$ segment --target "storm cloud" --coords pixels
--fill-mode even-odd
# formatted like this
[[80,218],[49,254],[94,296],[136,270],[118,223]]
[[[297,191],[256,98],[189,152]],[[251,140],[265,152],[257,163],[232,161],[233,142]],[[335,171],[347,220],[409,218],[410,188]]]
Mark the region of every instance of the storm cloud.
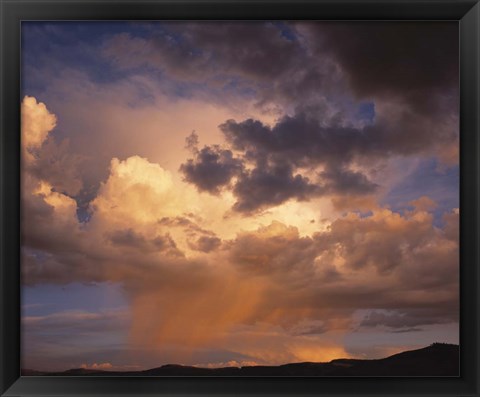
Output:
[[450,96],[453,104],[457,96],[459,61],[458,24],[449,22],[418,23],[420,22],[381,22],[373,24],[364,22],[346,23],[326,23],[322,24],[298,23],[299,30],[304,33],[318,54],[331,53],[347,74],[349,84],[357,95],[364,97],[374,97],[397,96],[403,97],[416,111],[429,113],[438,111],[439,101],[445,96]]
[[186,181],[194,184],[202,191],[207,191],[214,194],[219,192],[220,189],[229,183],[232,177],[240,173],[243,168],[243,163],[238,159],[234,158],[231,150],[223,150],[218,146],[206,146],[197,152],[194,160],[191,159],[181,165],[180,170],[185,176]]

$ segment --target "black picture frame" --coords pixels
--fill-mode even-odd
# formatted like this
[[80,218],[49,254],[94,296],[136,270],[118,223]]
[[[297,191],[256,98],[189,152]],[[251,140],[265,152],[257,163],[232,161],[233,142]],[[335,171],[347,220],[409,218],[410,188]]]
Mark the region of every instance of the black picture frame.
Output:
[[[480,396],[479,306],[480,276],[479,267],[480,143],[479,138],[480,5],[477,0],[369,0],[331,0],[327,1],[313,0],[123,0],[117,1],[99,0],[0,0],[1,30],[1,65],[0,204],[1,212],[0,247],[1,301],[0,344],[1,348],[0,381],[1,396],[114,395],[251,395],[324,395],[347,396],[351,395],[418,396]],[[271,378],[247,378],[131,377],[20,377],[20,118],[20,22],[24,20],[111,20],[182,19],[203,20],[207,19],[248,20],[298,19],[347,20],[455,20],[459,22],[460,40],[460,211],[461,217],[460,260],[461,302],[460,323],[460,360],[461,375],[457,378]]]

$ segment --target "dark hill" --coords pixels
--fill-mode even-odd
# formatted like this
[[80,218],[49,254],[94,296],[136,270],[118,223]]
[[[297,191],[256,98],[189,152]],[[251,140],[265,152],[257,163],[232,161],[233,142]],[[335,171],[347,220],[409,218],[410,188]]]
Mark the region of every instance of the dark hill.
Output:
[[459,376],[459,345],[435,343],[425,348],[399,353],[386,358],[371,360],[345,359],[337,359],[327,363],[314,363],[308,362],[287,364],[279,366],[248,366],[244,367],[204,368],[169,364],[160,367],[142,371],[108,371],[77,369],[72,369],[62,372],[51,373],[28,370],[23,370],[21,375],[28,376],[48,375],[63,376],[282,376],[415,376]]

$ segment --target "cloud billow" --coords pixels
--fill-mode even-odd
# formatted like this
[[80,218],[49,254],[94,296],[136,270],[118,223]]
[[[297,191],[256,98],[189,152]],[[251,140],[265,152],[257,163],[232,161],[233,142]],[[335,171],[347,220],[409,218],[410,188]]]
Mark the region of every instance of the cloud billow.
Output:
[[241,174],[233,188],[233,192],[238,200],[233,207],[234,210],[247,213],[281,204],[289,199],[294,198],[299,201],[307,200],[311,197],[319,194],[322,190],[317,185],[310,183],[309,179],[299,174],[294,174],[291,166],[287,162],[270,165],[265,162],[261,162],[251,171],[247,171]]
[[[180,167],[187,181],[193,183],[201,190],[218,193],[218,187],[229,184],[233,176],[237,177],[231,189],[237,200],[233,209],[240,212],[248,213],[281,204],[291,199],[302,201],[313,197],[329,194],[347,193],[353,195],[363,195],[373,193],[378,186],[359,171],[353,171],[348,168],[352,160],[368,150],[368,142],[364,131],[347,128],[322,128],[318,122],[304,115],[298,115],[293,117],[287,117],[278,122],[273,128],[263,125],[260,121],[249,119],[240,123],[230,120],[219,126],[231,148],[241,156],[235,160],[230,150],[213,149],[207,146],[197,153],[195,159],[189,160]],[[302,174],[301,167],[315,168],[320,166],[324,168],[314,180]]]
[[228,185],[233,176],[237,175],[242,171],[243,165],[241,161],[233,157],[233,153],[229,150],[223,150],[218,145],[211,146],[206,146],[196,153],[195,159],[191,159],[181,165],[180,170],[185,175],[185,180],[195,185],[201,191],[207,191],[213,194],[218,194],[221,188]]

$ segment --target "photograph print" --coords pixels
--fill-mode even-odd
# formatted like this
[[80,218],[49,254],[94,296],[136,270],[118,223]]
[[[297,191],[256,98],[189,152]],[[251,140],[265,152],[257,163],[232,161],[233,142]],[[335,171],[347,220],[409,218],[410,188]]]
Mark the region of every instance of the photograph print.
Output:
[[23,376],[361,376],[459,377],[459,24],[455,21],[387,22],[365,21],[23,21],[21,28],[21,363]]

